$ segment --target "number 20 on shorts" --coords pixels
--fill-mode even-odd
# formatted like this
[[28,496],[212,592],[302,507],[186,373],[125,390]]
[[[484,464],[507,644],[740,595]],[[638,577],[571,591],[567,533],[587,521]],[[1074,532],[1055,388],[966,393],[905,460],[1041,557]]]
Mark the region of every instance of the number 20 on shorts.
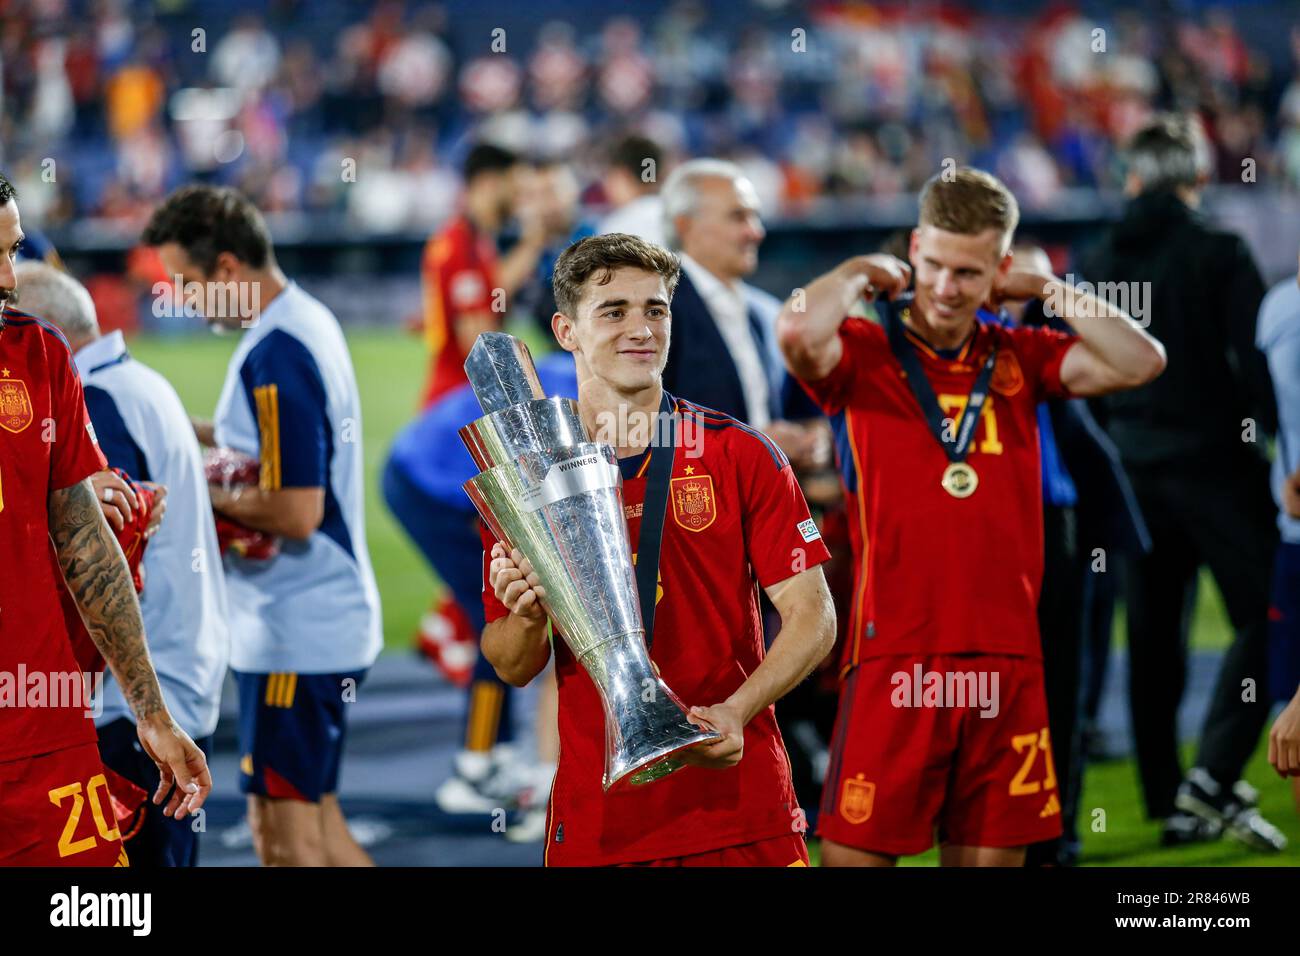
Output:
[[60,807],[71,797],[71,805],[68,810],[68,818],[59,840],[58,849],[61,858],[92,850],[96,845],[96,837],[92,834],[78,840],[73,840],[85,805],[88,800],[99,837],[108,842],[120,841],[120,833],[115,823],[111,828],[104,814],[103,799],[109,795],[105,774],[97,774],[88,781],[83,798],[81,782],[75,782],[49,791],[49,799],[56,807]]

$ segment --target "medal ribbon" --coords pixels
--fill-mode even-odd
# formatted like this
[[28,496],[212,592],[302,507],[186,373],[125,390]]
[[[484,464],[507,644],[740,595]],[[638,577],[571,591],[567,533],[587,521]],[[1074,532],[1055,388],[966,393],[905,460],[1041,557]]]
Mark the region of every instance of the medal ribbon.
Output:
[[962,463],[968,455],[982,408],[988,396],[988,390],[995,364],[997,348],[995,343],[977,376],[953,440],[947,439],[945,425],[946,417],[925,374],[914,345],[906,339],[903,322],[896,312],[900,307],[912,305],[910,296],[896,302],[881,302],[884,321],[891,349],[906,373],[907,381],[929,427],[952,463]]
[[[669,414],[671,422],[667,443],[652,447],[642,514],[635,572],[641,613],[647,649],[652,648],[663,528],[669,494],[670,481],[678,438],[679,417],[674,410],[674,403],[665,390],[662,400],[660,412]],[[658,434],[657,427],[651,433]]]

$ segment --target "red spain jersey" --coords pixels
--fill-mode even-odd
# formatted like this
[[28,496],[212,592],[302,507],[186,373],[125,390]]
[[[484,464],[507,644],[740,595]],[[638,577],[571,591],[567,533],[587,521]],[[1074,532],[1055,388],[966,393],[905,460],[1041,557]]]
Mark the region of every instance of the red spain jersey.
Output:
[[[688,706],[721,704],[754,672],[765,654],[757,593],[829,558],[786,457],[765,435],[718,413],[675,399],[683,415],[699,415],[701,442],[682,441],[676,450],[664,523],[652,657],[666,683]],[[547,865],[609,865],[685,856],[795,833],[802,819],[792,786],[790,766],[772,706],[759,713],[745,728],[743,757],[735,767],[719,770],[688,766],[656,782],[608,794],[602,790],[605,745],[604,714],[595,685],[558,635],[554,642],[559,701],[560,756],[550,801],[545,858]],[[634,554],[637,548],[650,458],[661,451],[652,450],[622,461],[624,506]],[[485,531],[484,606],[489,623],[508,614],[486,583],[493,538]]]
[[466,216],[460,215],[426,243],[421,269],[425,335],[431,358],[430,374],[423,396],[423,407],[428,407],[444,393],[467,381],[463,366],[467,356],[458,345],[455,328],[465,315],[486,313],[499,316],[492,308],[496,277],[496,251],[491,238],[478,232]]
[[1036,407],[1042,399],[1067,395],[1060,379],[1061,360],[1076,339],[1052,330],[980,322],[955,359],[943,358],[910,330],[906,332],[945,415],[957,422],[993,343],[999,348],[988,395],[966,461],[978,475],[977,489],[966,499],[953,498],[940,484],[949,460],[930,428],[880,325],[864,319],[848,318],[840,328],[843,355],[837,367],[821,381],[801,383],[831,418],[846,499],[855,568],[855,589],[843,664],[885,655],[981,653],[1041,657],[1036,612],[1043,568],[1041,482]]
[[84,402],[81,384],[65,339],[51,324],[9,309],[0,332],[0,552],[6,566],[0,576],[0,762],[50,752],[97,739],[78,689],[72,706],[51,707],[57,696],[68,702],[66,677],[79,671],[63,618],[58,565],[51,560],[47,501],[51,491],[69,487],[108,466],[96,442]]

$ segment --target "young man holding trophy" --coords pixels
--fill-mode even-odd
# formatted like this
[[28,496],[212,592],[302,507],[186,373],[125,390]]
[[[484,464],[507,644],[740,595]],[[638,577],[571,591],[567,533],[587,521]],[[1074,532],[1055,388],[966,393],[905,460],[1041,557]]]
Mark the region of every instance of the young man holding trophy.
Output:
[[[545,669],[554,645],[559,693],[560,759],[551,797],[545,852],[546,865],[807,865],[803,813],[798,806],[772,704],[810,673],[834,643],[834,611],[820,565],[829,556],[784,454],[760,432],[663,391],[661,377],[670,344],[670,301],[680,272],[676,255],[627,234],[582,239],[563,252],[555,266],[553,333],[576,360],[580,399],[559,430],[579,435],[571,451],[497,457],[524,474],[536,458],[535,484],[524,478],[488,503],[467,485],[487,523],[524,548],[508,548],[486,532],[483,651],[504,680],[521,687]],[[766,654],[758,602],[760,585],[781,615],[782,627]],[[467,432],[493,420],[491,394],[481,386],[467,364],[488,415]],[[526,395],[504,413],[548,404]],[[603,494],[616,505],[598,514],[594,503]],[[506,364],[496,355],[486,378]]]

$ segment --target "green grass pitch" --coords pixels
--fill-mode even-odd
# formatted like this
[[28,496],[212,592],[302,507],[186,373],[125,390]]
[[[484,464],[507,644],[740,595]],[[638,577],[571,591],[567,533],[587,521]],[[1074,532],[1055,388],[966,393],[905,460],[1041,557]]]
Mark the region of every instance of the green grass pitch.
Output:
[[[361,331],[348,336],[363,402],[363,437],[367,470],[366,501],[367,539],[383,602],[385,645],[388,650],[408,651],[416,621],[427,607],[438,583],[383,506],[379,488],[380,469],[393,436],[414,414],[427,363],[420,338],[391,331]],[[1088,768],[1081,809],[1085,862],[1100,865],[1164,866],[1175,865],[1296,865],[1300,860],[1300,825],[1288,784],[1280,780],[1267,765],[1262,741],[1246,777],[1260,790],[1262,811],[1288,834],[1292,848],[1275,857],[1253,853],[1229,840],[1180,850],[1160,850],[1156,825],[1143,820],[1134,765],[1128,760]],[[129,343],[133,354],[171,380],[191,414],[210,418],[237,337],[198,334],[173,337],[137,337]],[[1219,596],[1208,578],[1203,579],[1193,643],[1196,647],[1221,647],[1229,640],[1229,627]],[[903,862],[915,865],[934,864],[935,852]],[[1115,624],[1122,634],[1122,614]]]

